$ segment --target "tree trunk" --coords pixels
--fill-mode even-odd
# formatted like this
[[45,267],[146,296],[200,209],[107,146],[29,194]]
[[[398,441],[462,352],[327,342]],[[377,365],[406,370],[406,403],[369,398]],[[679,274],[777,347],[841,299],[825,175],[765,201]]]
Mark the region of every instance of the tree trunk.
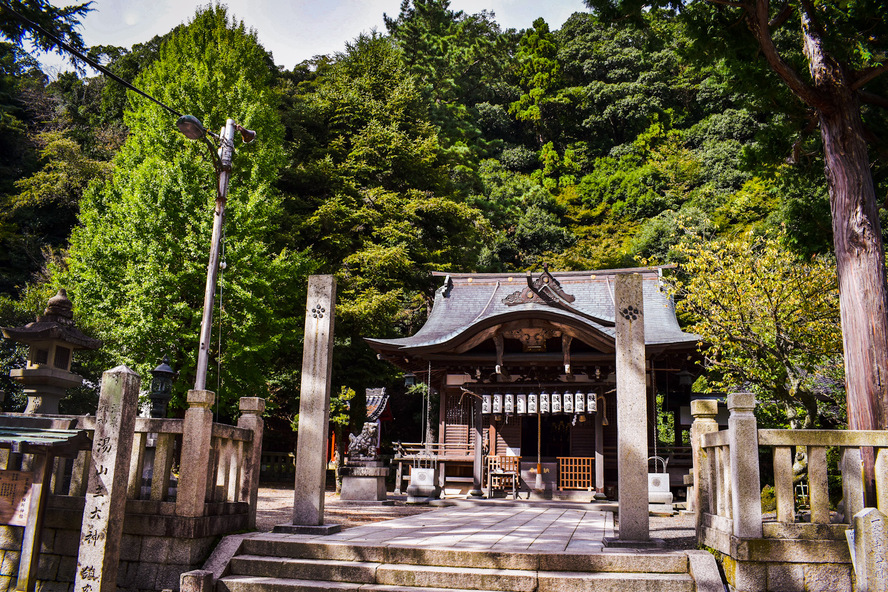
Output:
[[[818,89],[829,98],[827,107],[818,109],[831,207],[839,287],[844,356],[848,420],[850,429],[869,430],[888,428],[888,313],[884,251],[875,193],[857,94],[844,78],[840,67],[825,60],[810,59],[811,71]],[[868,506],[875,502],[875,477],[873,451],[862,450],[864,464]]]

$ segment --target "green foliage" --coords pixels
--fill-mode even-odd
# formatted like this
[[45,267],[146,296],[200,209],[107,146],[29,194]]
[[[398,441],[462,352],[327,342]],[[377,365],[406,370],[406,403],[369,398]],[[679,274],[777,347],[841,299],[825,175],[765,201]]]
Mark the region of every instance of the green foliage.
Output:
[[[65,286],[76,296],[75,305],[84,325],[101,337],[110,356],[137,369],[144,377],[165,352],[181,375],[175,385],[173,407],[182,405],[184,392],[193,380],[212,216],[215,180],[202,143],[189,141],[175,132],[169,114],[141,98],[125,116],[131,133],[115,159],[114,179],[87,192],[81,203],[80,225],[72,234],[66,267],[57,269],[53,282]],[[284,351],[298,346],[287,327],[300,326],[299,289],[310,266],[301,255],[276,245],[275,222],[281,211],[281,199],[271,187],[283,163],[282,131],[266,53],[243,25],[230,22],[224,8],[200,10],[191,23],[175,32],[161,48],[159,57],[137,80],[138,85],[160,100],[200,115],[209,129],[222,124],[227,116],[258,132],[259,141],[237,148],[228,202],[223,258],[226,263],[216,304],[213,336],[221,341],[221,352],[213,348],[207,385],[225,384],[217,394],[224,415],[231,415],[239,396],[268,396],[268,377],[276,372]],[[281,286],[293,286],[296,290],[284,291]],[[216,376],[217,363],[223,374]]]
[[77,30],[80,21],[91,9],[93,1],[61,7],[55,6],[47,0],[3,0],[0,4],[0,36],[19,46],[26,40],[42,51],[56,51],[62,55],[67,55],[57,42],[39,30],[33,29],[10,13],[9,8],[73,47],[83,49],[82,37]]
[[834,262],[823,256],[801,261],[785,249],[777,238],[746,236],[684,242],[675,248],[687,259],[682,268],[685,276],[671,278],[671,290],[678,300],[677,311],[693,322],[688,330],[700,335],[709,378],[712,386],[724,390],[753,389],[763,401],[777,404],[794,427],[815,427],[820,421],[820,398],[838,404],[828,395],[841,396],[834,392],[825,393],[821,383],[835,370],[842,351],[837,282]]

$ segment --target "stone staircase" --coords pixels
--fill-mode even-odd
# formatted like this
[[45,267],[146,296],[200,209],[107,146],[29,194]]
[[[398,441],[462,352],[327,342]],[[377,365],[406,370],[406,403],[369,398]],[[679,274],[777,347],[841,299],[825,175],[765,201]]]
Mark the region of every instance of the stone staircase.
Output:
[[576,592],[592,590],[599,592],[723,592],[720,580],[712,575],[714,564],[711,554],[701,551],[676,552],[615,550],[592,554],[550,553],[507,553],[483,550],[405,547],[298,539],[276,535],[244,537],[216,583],[216,592],[315,592],[325,591],[440,592],[472,591],[477,592]]

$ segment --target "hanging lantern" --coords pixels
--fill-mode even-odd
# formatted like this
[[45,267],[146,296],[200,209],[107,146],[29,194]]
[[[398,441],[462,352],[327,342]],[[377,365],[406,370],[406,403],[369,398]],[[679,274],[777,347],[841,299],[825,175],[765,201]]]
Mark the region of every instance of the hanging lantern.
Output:
[[520,415],[524,415],[528,413],[527,402],[528,394],[516,394],[516,413]]
[[482,414],[491,414],[492,410],[492,402],[490,394],[483,394],[481,398],[482,402]]
[[538,410],[538,395],[535,393],[529,393],[527,396],[527,414],[537,414]]
[[580,392],[576,392],[574,396],[574,409],[575,413],[582,414],[586,412],[585,406],[586,398],[584,394]]

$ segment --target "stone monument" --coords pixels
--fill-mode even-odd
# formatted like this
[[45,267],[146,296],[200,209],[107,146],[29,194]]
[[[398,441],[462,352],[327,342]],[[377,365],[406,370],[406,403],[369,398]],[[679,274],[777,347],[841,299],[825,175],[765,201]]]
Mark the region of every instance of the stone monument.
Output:
[[649,497],[647,476],[648,434],[647,399],[645,373],[646,362],[643,299],[643,280],[641,274],[618,274],[615,288],[617,418],[618,438],[619,540],[623,543],[635,544],[649,542]]
[[141,381],[137,374],[124,365],[103,373],[100,398],[97,412],[87,493],[85,499],[74,588],[74,592],[116,592],[121,540],[125,512],[127,487],[139,389]]
[[300,418],[297,438],[296,467],[293,516],[292,525],[275,525],[274,532],[328,534],[337,532],[342,528],[336,524],[325,525],[323,521],[327,462],[327,447],[329,424],[330,392],[336,287],[335,278],[331,275],[314,275],[309,277],[306,310],[300,401]]
[[103,342],[84,335],[75,325],[73,319],[72,304],[64,290],[59,290],[56,296],[50,298],[44,313],[34,322],[21,327],[0,329],[6,338],[29,345],[28,361],[25,368],[10,370],[10,378],[24,385],[24,391],[28,398],[25,414],[57,414],[59,402],[65,396],[67,389],[80,386],[83,380],[81,376],[70,371],[74,350],[79,349],[93,350],[99,348]]
[[379,459],[377,447],[377,440],[378,428],[376,422],[366,422],[360,435],[349,434],[350,443],[346,457],[346,465],[342,468],[341,473],[343,480],[340,499],[344,501],[377,502],[385,501],[387,496],[385,480],[388,475],[388,470]]

